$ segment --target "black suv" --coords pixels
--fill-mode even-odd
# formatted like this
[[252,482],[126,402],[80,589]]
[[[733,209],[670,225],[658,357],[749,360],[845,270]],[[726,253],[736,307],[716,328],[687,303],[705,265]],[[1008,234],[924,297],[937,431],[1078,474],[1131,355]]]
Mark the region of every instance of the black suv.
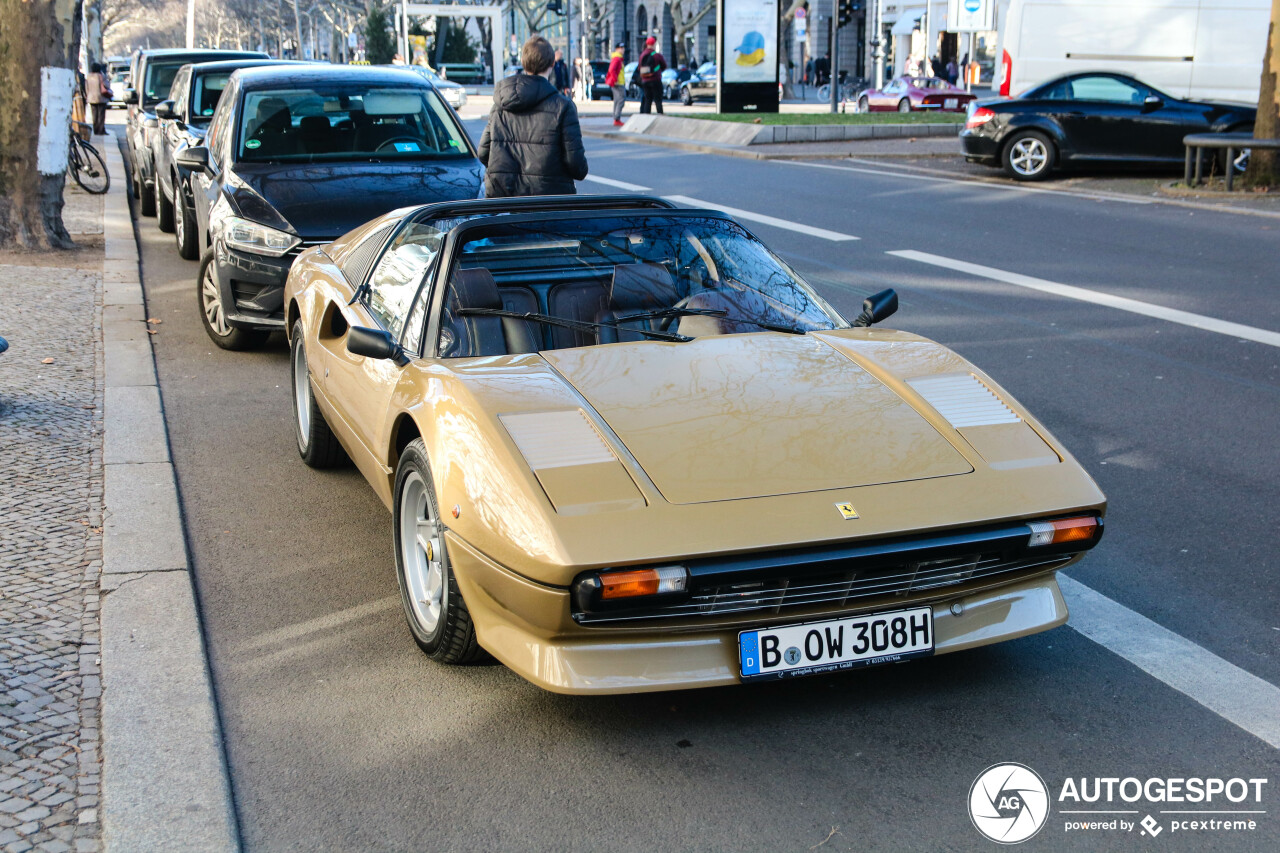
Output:
[[176,156],[176,164],[191,171],[199,247],[204,251],[196,285],[201,317],[211,340],[225,349],[244,349],[259,345],[270,331],[284,328],[283,289],[291,265],[304,246],[325,244],[375,217],[402,206],[479,197],[483,173],[470,138],[440,95],[423,77],[406,69],[298,64],[250,68],[234,71],[213,115],[204,146],[190,146]]
[[178,152],[193,145],[203,145],[206,132],[220,97],[234,71],[240,68],[284,63],[283,60],[241,59],[183,65],[174,78],[168,99],[155,104],[155,113],[159,121],[159,129],[151,138],[151,159],[154,178],[153,202],[160,231],[175,233],[179,254],[185,259],[194,260],[199,257],[197,234],[194,225],[194,204],[187,171],[178,167],[173,156]]
[[152,138],[158,131],[159,124],[154,107],[168,97],[174,77],[183,64],[235,58],[268,58],[267,53],[252,51],[164,49],[148,50],[140,49],[133,54],[130,75],[131,87],[125,90],[125,101],[128,108],[126,131],[131,164],[131,187],[134,197],[140,200],[142,215],[155,215],[154,166],[151,158]]

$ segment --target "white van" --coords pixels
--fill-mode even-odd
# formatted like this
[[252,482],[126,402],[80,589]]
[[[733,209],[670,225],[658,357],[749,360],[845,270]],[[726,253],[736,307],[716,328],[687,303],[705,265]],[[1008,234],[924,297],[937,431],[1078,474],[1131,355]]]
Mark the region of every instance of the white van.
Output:
[[1000,5],[999,44],[1002,50],[999,93],[1006,98],[1057,75],[1090,70],[1105,70],[1128,74],[1176,97],[1235,101],[1257,105],[1261,70],[1270,19],[1270,0],[1010,0]]

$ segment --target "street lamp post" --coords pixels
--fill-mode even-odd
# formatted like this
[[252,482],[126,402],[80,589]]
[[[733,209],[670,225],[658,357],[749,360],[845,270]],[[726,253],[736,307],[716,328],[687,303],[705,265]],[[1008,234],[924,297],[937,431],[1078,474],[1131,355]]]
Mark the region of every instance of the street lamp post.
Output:
[[186,25],[186,34],[185,45],[187,49],[194,49],[194,22],[195,0],[187,0]]

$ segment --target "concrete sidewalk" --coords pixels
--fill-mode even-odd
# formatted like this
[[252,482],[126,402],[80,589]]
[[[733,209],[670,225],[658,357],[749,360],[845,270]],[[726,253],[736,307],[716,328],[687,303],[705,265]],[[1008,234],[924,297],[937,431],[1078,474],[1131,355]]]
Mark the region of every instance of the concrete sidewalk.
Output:
[[0,358],[0,606],[0,849],[7,851],[235,851],[239,843],[220,731],[191,577],[141,286],[137,248],[120,151],[110,136],[94,138],[109,166],[113,185],[105,196],[90,196],[68,181],[64,221],[81,249],[66,252],[0,255],[0,317],[12,348]]

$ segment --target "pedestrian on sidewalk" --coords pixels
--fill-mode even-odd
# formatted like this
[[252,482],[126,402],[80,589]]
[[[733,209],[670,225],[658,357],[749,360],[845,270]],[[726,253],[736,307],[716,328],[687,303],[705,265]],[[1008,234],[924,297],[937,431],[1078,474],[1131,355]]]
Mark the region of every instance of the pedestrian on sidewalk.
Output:
[[611,56],[610,63],[605,82],[611,88],[613,103],[613,123],[615,127],[623,127],[621,118],[626,97],[624,55],[625,46],[623,42],[617,42]]
[[663,101],[661,75],[667,66],[665,58],[658,50],[656,37],[650,36],[646,39],[645,48],[638,61],[636,72],[639,76],[642,96],[640,110],[641,114],[649,114],[652,105],[658,114],[663,114]]
[[93,131],[94,135],[105,135],[105,118],[107,106],[113,95],[104,65],[100,63],[92,63],[90,72],[85,79],[85,89],[86,99],[91,108]]
[[563,60],[563,51],[558,49],[554,53],[554,58],[552,81],[556,89],[567,97],[572,97],[571,90],[571,82],[570,75],[567,63]]
[[576,193],[575,180],[584,180],[588,170],[576,106],[551,83],[556,55],[549,42],[542,36],[533,36],[522,47],[520,55],[522,71],[498,82],[494,88],[492,109],[478,148],[479,159],[486,165],[485,191],[488,198],[540,195],[568,195]]

